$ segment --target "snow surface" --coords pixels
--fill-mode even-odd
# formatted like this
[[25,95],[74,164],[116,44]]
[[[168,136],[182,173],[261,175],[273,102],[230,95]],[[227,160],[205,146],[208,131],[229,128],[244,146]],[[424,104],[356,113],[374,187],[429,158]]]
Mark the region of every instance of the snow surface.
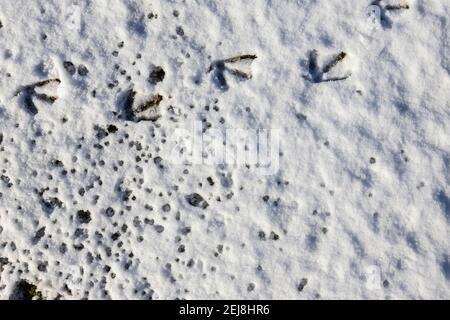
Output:
[[[382,1],[358,0],[256,0],[252,1],[148,0],[1,0],[0,19],[0,299],[13,298],[21,279],[34,286],[45,299],[178,299],[450,299],[450,2],[437,0]],[[173,156],[172,134],[181,129],[188,133],[197,121],[207,129],[265,129],[280,133],[279,162],[274,172],[264,173],[255,166],[185,163]],[[123,108],[130,89],[136,92],[135,106],[155,95],[162,95],[157,121],[126,119]],[[327,74],[324,69],[341,51],[346,54]],[[223,61],[244,54],[257,57],[229,63]],[[386,5],[408,4],[410,9],[386,10]],[[41,86],[34,84],[51,79],[60,79]],[[317,69],[311,62],[316,49]]]

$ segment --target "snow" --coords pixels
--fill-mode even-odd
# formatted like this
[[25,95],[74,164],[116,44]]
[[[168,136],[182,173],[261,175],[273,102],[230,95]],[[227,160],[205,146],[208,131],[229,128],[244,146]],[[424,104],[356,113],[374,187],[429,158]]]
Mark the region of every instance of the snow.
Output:
[[[22,279],[35,286],[45,299],[175,299],[450,299],[450,3],[446,1],[299,0],[295,1],[122,0],[104,1],[61,0],[33,1],[3,1],[0,13],[0,212],[0,299],[12,298]],[[221,134],[264,138],[257,129],[272,133],[266,142],[272,147],[267,170],[248,159],[248,166],[198,157],[199,138],[203,130],[213,144],[199,153],[222,147]],[[178,138],[191,137],[183,154],[173,152]],[[143,111],[142,106],[157,94],[163,99]],[[127,110],[126,103],[130,89],[137,94]],[[398,4],[408,4],[409,9],[386,10]],[[52,79],[59,79],[43,87],[35,84]],[[77,219],[79,212],[90,214],[90,219]],[[237,161],[246,151],[245,147],[232,158]]]

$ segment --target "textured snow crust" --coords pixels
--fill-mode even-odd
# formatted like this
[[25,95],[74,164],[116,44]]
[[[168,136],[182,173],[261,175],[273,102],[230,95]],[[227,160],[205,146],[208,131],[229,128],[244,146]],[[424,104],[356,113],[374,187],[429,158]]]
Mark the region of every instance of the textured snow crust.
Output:
[[[44,0],[2,0],[0,11],[0,299],[7,299],[21,296],[55,299],[450,299],[450,2],[434,0],[384,1],[356,0],[257,0],[253,1],[163,0]],[[240,165],[204,161],[191,163],[174,154],[174,136],[181,132],[196,135],[228,130],[267,130],[279,137],[273,168],[266,171],[254,164]],[[389,6],[408,3],[408,8],[388,10]]]

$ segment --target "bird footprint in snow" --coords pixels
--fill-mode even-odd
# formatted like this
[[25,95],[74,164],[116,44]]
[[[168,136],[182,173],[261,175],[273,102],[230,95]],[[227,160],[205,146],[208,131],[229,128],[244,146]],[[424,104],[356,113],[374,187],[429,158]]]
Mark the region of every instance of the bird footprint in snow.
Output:
[[384,28],[391,28],[393,23],[390,17],[389,16],[389,12],[391,12],[410,9],[409,3],[405,2],[400,2],[396,4],[384,4],[384,0],[376,0],[372,2],[370,7],[379,8],[377,9],[378,13],[378,17],[377,17]]
[[308,63],[308,68],[309,74],[302,76],[310,82],[317,83],[335,81],[339,81],[344,80],[351,76],[351,72],[343,76],[327,76],[338,64],[344,60],[347,55],[345,52],[341,52],[333,57],[333,58],[326,63],[324,65],[322,68],[319,67],[318,62],[319,55],[317,50],[313,50],[309,52]]
[[225,71],[226,71],[235,76],[241,80],[247,80],[252,78],[251,66],[252,62],[258,57],[256,55],[246,54],[222,60],[218,60],[213,62],[209,68],[208,73],[214,71],[213,75],[213,79],[215,83],[220,89],[224,90],[228,90],[228,84],[225,77]]
[[28,85],[21,88],[15,96],[21,96],[23,100],[24,107],[30,114],[35,115],[39,112],[34,102],[34,98],[47,103],[52,104],[58,99],[57,92],[58,87],[62,81],[56,78],[54,79],[50,79],[38,82],[31,85]]

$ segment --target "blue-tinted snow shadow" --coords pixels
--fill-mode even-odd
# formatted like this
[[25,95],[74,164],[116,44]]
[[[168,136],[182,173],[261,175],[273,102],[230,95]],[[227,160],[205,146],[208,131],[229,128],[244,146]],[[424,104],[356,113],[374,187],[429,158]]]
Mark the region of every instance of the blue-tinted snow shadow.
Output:
[[435,198],[438,202],[446,219],[449,224],[450,222],[450,199],[447,195],[443,190],[441,190],[436,193]]
[[446,279],[446,280],[450,282],[450,258],[448,255],[444,255],[443,261],[442,261],[441,265],[442,271]]
[[128,31],[132,34],[135,34],[143,38],[147,37],[146,21],[145,23],[146,17],[144,10],[139,7],[136,3],[131,3],[126,5],[129,13],[129,17],[127,23],[127,27]]

